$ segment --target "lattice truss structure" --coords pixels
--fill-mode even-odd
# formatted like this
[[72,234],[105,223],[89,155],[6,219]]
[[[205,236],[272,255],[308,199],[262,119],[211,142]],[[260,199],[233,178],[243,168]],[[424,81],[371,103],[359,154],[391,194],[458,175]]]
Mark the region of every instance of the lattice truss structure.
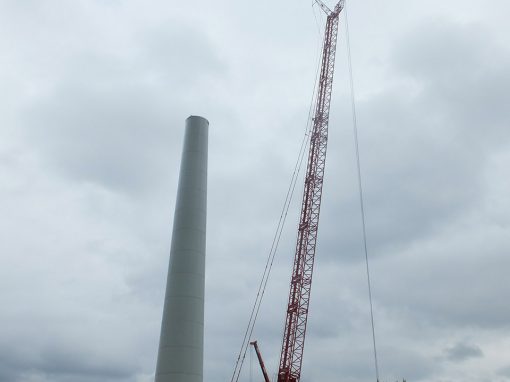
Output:
[[327,17],[323,48],[318,90],[314,112],[302,202],[292,276],[288,300],[287,312],[278,373],[278,382],[296,382],[300,380],[312,280],[313,268],[315,256],[325,165],[327,146],[329,117],[336,52],[339,16],[345,5],[345,0],[340,0],[332,12],[322,1],[316,1],[326,13]]

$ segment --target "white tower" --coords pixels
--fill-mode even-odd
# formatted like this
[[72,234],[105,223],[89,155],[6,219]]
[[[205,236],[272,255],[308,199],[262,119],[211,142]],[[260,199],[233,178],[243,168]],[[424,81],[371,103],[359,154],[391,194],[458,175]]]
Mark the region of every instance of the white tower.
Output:
[[186,125],[173,227],[169,266],[155,378],[155,382],[203,382],[204,297],[206,232],[207,182],[208,122],[204,117],[190,116],[186,121]]

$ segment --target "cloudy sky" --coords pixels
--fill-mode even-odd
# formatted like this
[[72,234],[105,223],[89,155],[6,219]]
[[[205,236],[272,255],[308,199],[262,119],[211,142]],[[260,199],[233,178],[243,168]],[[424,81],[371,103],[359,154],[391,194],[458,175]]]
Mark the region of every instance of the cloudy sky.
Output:
[[[152,382],[156,359],[184,122],[191,113],[210,119],[208,244],[206,292],[205,381],[229,381],[302,139],[313,87],[324,18],[311,1],[235,1],[39,0],[0,0],[0,382]],[[510,176],[510,4],[505,0],[348,1],[348,8],[369,246],[381,379],[386,382],[402,378],[415,382],[510,382]],[[341,19],[320,232],[302,381],[375,381],[358,199],[345,38],[345,17]],[[300,196],[294,199],[255,333],[271,373],[277,371]],[[242,381],[261,380],[257,364],[247,359]]]

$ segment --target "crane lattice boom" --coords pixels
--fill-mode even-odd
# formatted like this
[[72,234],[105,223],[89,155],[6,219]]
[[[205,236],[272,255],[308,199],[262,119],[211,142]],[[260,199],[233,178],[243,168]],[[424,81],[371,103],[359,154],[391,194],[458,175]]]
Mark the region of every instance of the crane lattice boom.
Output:
[[311,287],[317,237],[327,146],[329,117],[338,29],[339,15],[344,7],[345,0],[340,0],[332,12],[321,0],[316,1],[327,14],[327,18],[322,57],[318,91],[314,113],[303,195],[294,262],[288,301],[287,313],[278,373],[278,382],[296,382],[300,380]]

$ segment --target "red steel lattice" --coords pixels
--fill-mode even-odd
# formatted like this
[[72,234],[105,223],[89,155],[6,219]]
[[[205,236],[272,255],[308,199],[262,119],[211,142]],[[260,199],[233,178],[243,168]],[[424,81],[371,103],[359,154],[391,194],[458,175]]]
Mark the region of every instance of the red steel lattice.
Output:
[[327,146],[329,117],[338,29],[339,15],[344,7],[344,0],[340,0],[332,12],[321,2],[317,1],[327,14],[327,20],[323,48],[318,92],[313,120],[301,211],[299,222],[295,256],[290,288],[284,334],[278,374],[278,382],[296,382],[300,380],[311,287],[317,237]]

